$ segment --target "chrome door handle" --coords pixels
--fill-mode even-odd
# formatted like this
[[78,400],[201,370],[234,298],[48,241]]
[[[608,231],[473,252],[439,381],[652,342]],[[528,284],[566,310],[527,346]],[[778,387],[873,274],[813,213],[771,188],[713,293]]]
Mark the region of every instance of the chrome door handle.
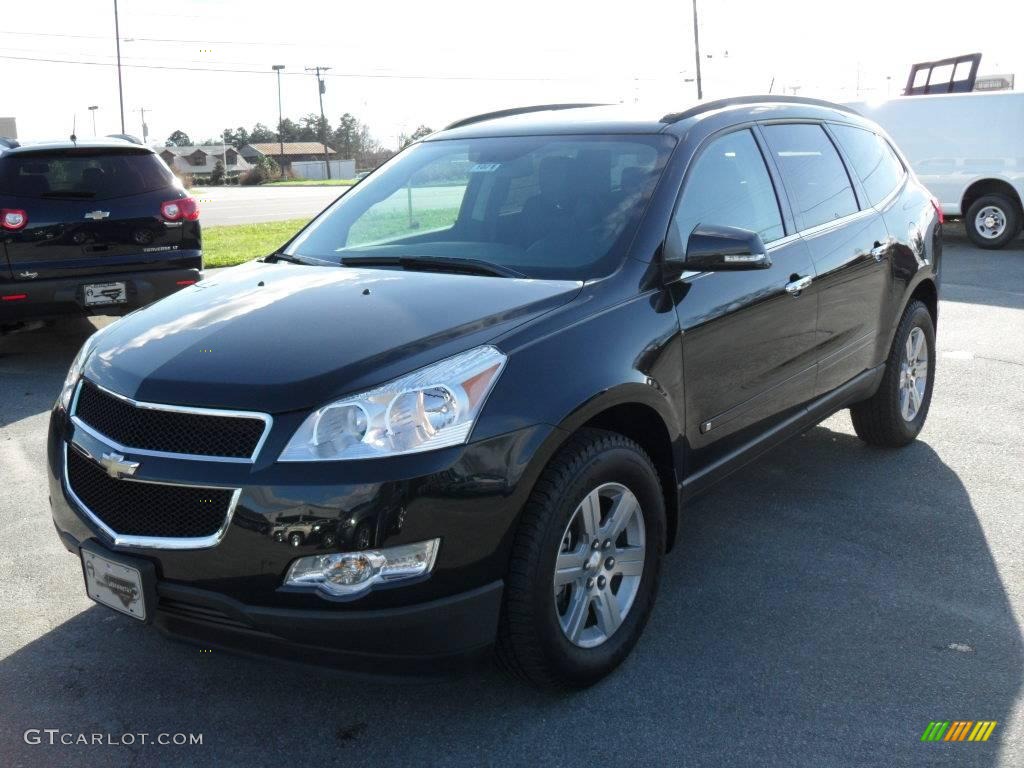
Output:
[[892,245],[891,239],[883,242],[876,242],[874,247],[870,251],[871,256],[877,261],[881,261],[887,254]]
[[786,292],[792,295],[798,295],[812,284],[813,278],[810,276],[805,276],[788,283],[785,287]]

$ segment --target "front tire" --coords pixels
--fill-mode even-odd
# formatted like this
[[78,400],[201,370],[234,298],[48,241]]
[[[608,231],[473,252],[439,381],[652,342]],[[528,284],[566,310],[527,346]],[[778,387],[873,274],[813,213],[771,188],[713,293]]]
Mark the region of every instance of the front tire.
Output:
[[879,388],[872,397],[851,407],[850,411],[854,429],[859,438],[869,444],[884,447],[900,447],[911,443],[923,428],[930,405],[934,381],[936,352],[934,323],[928,308],[921,302],[915,300],[908,305],[897,329]]
[[583,688],[592,685],[615,669],[631,651],[643,630],[654,603],[665,545],[665,505],[658,474],[641,446],[617,433],[586,428],[570,438],[545,469],[524,509],[514,542],[496,648],[499,662],[508,672],[539,687],[560,689]]
[[1021,214],[1016,204],[1006,196],[998,194],[989,194],[979,198],[969,207],[964,220],[967,235],[975,245],[987,249],[998,249],[1003,247],[1017,235],[1021,225]]

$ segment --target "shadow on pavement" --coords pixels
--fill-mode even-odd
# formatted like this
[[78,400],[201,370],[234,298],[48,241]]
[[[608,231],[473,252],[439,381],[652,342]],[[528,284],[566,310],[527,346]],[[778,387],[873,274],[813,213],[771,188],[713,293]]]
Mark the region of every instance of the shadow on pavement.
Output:
[[[924,744],[918,740],[931,719],[989,719],[1005,722],[1021,689],[1023,645],[1000,578],[964,485],[927,444],[920,441],[897,454],[868,448],[850,436],[819,427],[761,459],[689,507],[676,550],[669,556],[653,620],[632,657],[610,678],[585,693],[561,696],[539,694],[488,670],[476,677],[423,684],[388,684],[343,679],[319,670],[211,654],[167,641],[126,617],[93,606],[0,661],[0,755],[5,765],[241,764],[300,764],[324,761],[375,764],[650,764],[734,766],[997,765],[1000,730],[984,744]],[[31,747],[21,740],[25,728],[58,728],[71,732],[195,732],[204,734],[203,747]],[[70,554],[57,566],[78,570]]]

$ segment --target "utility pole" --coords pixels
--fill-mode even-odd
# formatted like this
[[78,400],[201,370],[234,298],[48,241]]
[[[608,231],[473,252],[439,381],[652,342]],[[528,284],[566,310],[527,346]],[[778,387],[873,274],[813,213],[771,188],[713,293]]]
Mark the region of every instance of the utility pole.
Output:
[[118,8],[117,0],[114,0],[115,39],[116,41],[117,64],[119,95],[120,112],[121,134],[125,133],[124,103],[123,96],[123,87],[121,61]]
[[148,108],[141,107],[134,111],[140,112],[142,129],[143,144],[148,144],[148,127],[145,121],[145,113]]
[[323,105],[323,95],[325,92],[325,84],[321,77],[321,72],[329,71],[332,67],[315,66],[317,67],[305,67],[306,71],[315,71],[318,84],[319,98],[321,118],[321,123],[320,127],[323,146],[326,172],[326,178],[331,180],[331,173],[326,131],[326,120]]
[[98,110],[98,105],[95,105],[87,107],[92,114],[92,118],[93,132],[95,138],[97,134],[96,123],[96,110]]
[[702,89],[701,62],[699,40],[698,23],[697,0],[693,0],[692,4],[693,10],[693,27],[695,51],[697,97],[699,101],[703,99]]
[[276,71],[277,79],[277,86],[279,110],[278,137],[279,135],[279,170],[282,180],[284,177],[284,159],[283,136],[281,132],[281,126],[283,122],[283,116],[281,90],[281,71],[285,69],[285,65],[272,65],[272,70]]

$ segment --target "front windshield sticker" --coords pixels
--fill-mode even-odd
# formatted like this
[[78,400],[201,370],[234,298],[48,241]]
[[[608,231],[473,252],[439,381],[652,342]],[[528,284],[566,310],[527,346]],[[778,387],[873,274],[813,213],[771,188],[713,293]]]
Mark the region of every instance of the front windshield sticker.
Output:
[[476,163],[470,170],[471,173],[488,173],[496,171],[501,167],[501,163]]

